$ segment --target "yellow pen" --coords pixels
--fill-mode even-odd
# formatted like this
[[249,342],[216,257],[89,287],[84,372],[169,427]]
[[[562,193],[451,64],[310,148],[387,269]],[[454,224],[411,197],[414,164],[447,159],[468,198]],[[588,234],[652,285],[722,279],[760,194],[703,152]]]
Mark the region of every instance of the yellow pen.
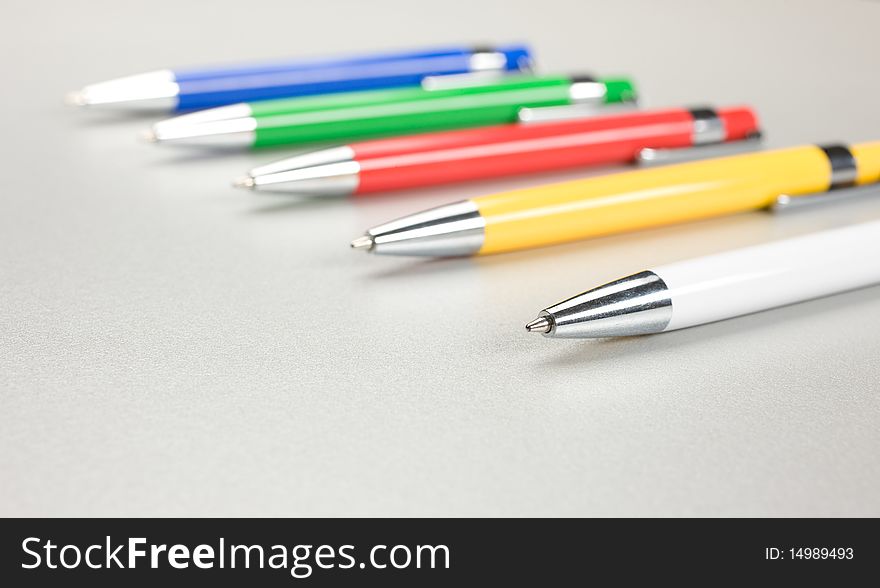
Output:
[[351,247],[379,254],[435,257],[490,254],[555,244],[627,231],[767,208],[783,196],[792,199],[854,186],[880,182],[880,145],[879,141],[854,145],[804,146],[638,170],[479,197],[431,209],[374,227],[351,243]]

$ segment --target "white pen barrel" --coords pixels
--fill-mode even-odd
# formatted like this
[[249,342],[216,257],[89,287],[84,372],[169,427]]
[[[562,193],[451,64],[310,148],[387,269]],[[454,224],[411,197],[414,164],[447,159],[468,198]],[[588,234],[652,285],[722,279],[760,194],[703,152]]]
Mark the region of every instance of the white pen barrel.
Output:
[[664,332],[747,314],[880,283],[880,221],[862,224],[661,266],[651,270],[666,283],[672,303],[672,317]]

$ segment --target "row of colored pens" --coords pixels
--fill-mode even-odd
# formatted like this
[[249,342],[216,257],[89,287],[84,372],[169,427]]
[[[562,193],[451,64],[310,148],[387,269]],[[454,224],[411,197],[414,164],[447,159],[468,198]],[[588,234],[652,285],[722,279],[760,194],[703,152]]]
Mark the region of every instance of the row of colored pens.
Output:
[[[458,46],[192,70],[161,70],[90,85],[67,97],[72,105],[164,109],[183,113],[153,125],[144,135],[149,141],[204,148],[297,147],[301,153],[257,167],[235,181],[236,187],[319,197],[351,196],[572,168],[631,163],[631,171],[471,198],[420,212],[372,228],[350,243],[353,248],[377,254],[441,257],[492,254],[761,209],[779,210],[800,202],[837,201],[846,195],[880,195],[880,143],[810,145],[771,151],[760,151],[761,128],[755,111],[748,106],[637,108],[638,87],[629,78],[537,73],[531,51],[524,45],[489,47]],[[648,269],[590,290],[542,310],[525,328],[552,337],[609,337],[655,333],[697,325],[880,283],[880,227],[875,221]]]

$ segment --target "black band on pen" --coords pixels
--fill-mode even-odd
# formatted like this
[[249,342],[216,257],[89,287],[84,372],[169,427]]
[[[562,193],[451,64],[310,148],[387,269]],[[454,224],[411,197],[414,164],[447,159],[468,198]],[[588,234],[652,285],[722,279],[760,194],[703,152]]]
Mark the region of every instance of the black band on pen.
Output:
[[471,52],[475,54],[480,53],[495,53],[499,52],[493,47],[486,45],[477,45],[472,47]]
[[819,145],[818,147],[825,153],[829,160],[831,167],[831,178],[829,190],[851,187],[855,185],[858,174],[857,162],[849,148],[843,145],[836,144],[834,145]]
[[718,119],[719,115],[715,109],[704,107],[697,108],[692,108],[688,109],[695,121],[706,120],[711,120]]
[[588,75],[575,75],[570,78],[571,83],[596,83],[596,78],[592,76]]

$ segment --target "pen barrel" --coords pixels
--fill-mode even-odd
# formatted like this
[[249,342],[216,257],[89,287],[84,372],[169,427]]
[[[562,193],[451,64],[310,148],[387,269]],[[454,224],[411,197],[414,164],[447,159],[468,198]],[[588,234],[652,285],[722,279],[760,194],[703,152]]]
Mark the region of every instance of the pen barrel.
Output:
[[568,96],[571,80],[565,76],[548,76],[513,75],[490,79],[479,79],[477,83],[442,89],[427,89],[420,87],[396,88],[335,94],[323,96],[299,97],[258,102],[251,105],[254,116],[259,117],[310,113],[332,109],[374,107],[448,98],[551,88],[556,94]]
[[880,221],[863,224],[752,247],[662,266],[651,270],[665,282],[672,304],[672,317],[665,330],[672,330],[720,320],[880,283],[880,264],[875,256],[880,250]]
[[632,162],[641,148],[684,148],[692,145],[693,118],[686,109],[671,109],[659,112],[604,116],[560,122],[520,125],[508,125],[473,131],[434,134],[440,147],[361,160],[360,184],[357,193],[361,194],[513,175],[533,173],[583,166]]
[[[177,110],[193,110],[243,102],[261,101],[288,97],[307,96],[411,86],[418,86],[426,77],[465,74],[474,70],[475,65],[484,71],[487,63],[491,70],[500,72],[526,70],[532,61],[528,50],[524,45],[496,48],[479,49],[463,47],[413,52],[377,54],[361,57],[331,58],[262,64],[226,70],[195,70],[175,72],[179,89]],[[496,58],[475,60],[475,56]]]
[[857,164],[855,183],[858,185],[880,183],[880,141],[870,142],[851,145],[850,150]]
[[[575,128],[587,120],[621,119],[623,116],[600,116],[591,114],[589,119],[566,119],[559,121],[542,122],[538,124],[524,124],[520,122],[486,127],[445,131],[427,134],[408,135],[356,142],[350,145],[359,161],[375,158],[389,157],[433,150],[443,150],[505,142],[518,139],[543,137],[558,134],[570,128]],[[631,117],[644,113],[634,112],[624,116]],[[684,111],[676,108],[676,114]]]
[[235,78],[221,78],[178,83],[180,89],[178,110],[192,110],[232,103],[269,100],[289,97],[321,95],[375,90],[400,87],[418,87],[426,77],[453,75],[470,73],[467,67],[468,59],[464,56],[428,60],[369,64],[361,65],[355,68],[334,68],[297,72],[285,72],[268,75],[253,75]]
[[641,111],[604,115],[594,110],[582,118],[567,118],[537,123],[524,123],[520,122],[473,129],[462,129],[425,134],[409,135],[356,142],[350,145],[359,161],[373,158],[388,157],[426,151],[451,149],[530,138],[535,138],[594,129],[595,121],[610,121],[608,126],[626,124],[622,121],[632,121],[632,125],[638,124],[645,116],[658,116],[669,115],[671,122],[686,121],[691,120],[684,109],[677,108],[649,113]]
[[310,112],[290,113],[257,117],[255,147],[295,144],[419,133],[458,128],[476,127],[514,122],[520,109],[526,106],[552,106],[570,103],[565,86],[556,84],[539,87],[529,87],[479,93],[453,93],[440,96],[420,96],[414,100],[347,107],[334,107]]
[[278,73],[290,71],[306,71],[316,69],[341,67],[394,61],[423,59],[453,56],[470,56],[474,51],[474,47],[466,45],[451,45],[447,46],[397,51],[386,51],[308,58],[288,59],[240,64],[236,66],[189,68],[174,70],[178,79],[184,81],[196,81],[204,79]]
[[628,172],[481,197],[473,200],[486,223],[484,244],[479,253],[485,254],[546,245],[769,207],[779,194],[800,195],[824,191],[830,186],[831,168],[828,159],[820,147],[808,146]]

